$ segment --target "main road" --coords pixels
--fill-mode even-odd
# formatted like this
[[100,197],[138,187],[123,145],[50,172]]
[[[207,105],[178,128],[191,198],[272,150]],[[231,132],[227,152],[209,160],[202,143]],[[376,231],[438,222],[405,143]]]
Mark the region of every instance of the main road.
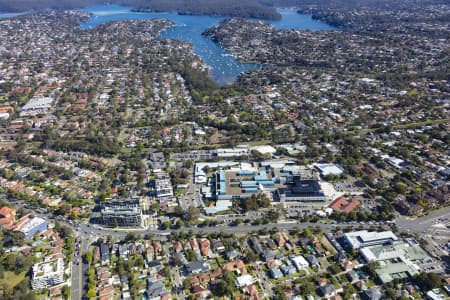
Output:
[[[351,227],[356,229],[360,227],[369,228],[374,225],[369,223],[347,222],[343,223],[325,222],[310,223],[304,222],[300,223],[287,221],[287,222],[272,223],[260,225],[252,225],[244,223],[234,226],[224,224],[213,227],[186,227],[179,229],[158,230],[156,229],[137,229],[133,230],[127,229],[119,229],[103,228],[96,225],[88,224],[80,224],[79,229],[74,229],[81,238],[82,244],[80,256],[86,253],[91,242],[99,238],[106,238],[109,234],[115,240],[123,239],[128,233],[132,232],[138,234],[153,234],[161,236],[175,232],[191,232],[194,234],[220,232],[241,235],[265,229],[275,228],[280,231],[301,230],[308,228],[318,228],[324,231],[329,231],[339,227],[344,228]],[[450,206],[433,212],[425,216],[417,218],[410,218],[401,216],[397,217],[395,224],[399,230],[420,235],[431,234],[439,230],[439,235],[450,237],[450,230],[445,226],[450,217]],[[84,269],[74,267],[72,300],[80,300],[83,293],[84,274],[87,272],[87,265],[80,263]],[[389,228],[385,223],[382,227]],[[75,284],[78,279],[79,283]]]
[[[307,222],[295,222],[288,221],[259,225],[251,225],[247,223],[243,223],[235,226],[225,224],[209,227],[185,227],[178,229],[159,230],[157,229],[137,229],[133,230],[127,229],[120,229],[104,228],[90,224],[81,224],[78,231],[82,239],[102,237],[104,238],[109,235],[114,239],[121,239],[131,232],[138,234],[147,234],[164,235],[173,232],[192,232],[193,234],[204,233],[206,234],[215,232],[232,233],[239,235],[261,230],[265,228],[267,229],[276,228],[280,231],[285,231],[297,229],[302,230],[310,227],[315,228],[319,228],[324,231],[336,229],[338,227],[343,228],[348,227],[357,228],[361,227],[365,228],[369,228],[375,225],[368,222],[364,223],[352,222],[337,223],[333,222],[319,222],[315,223]],[[439,229],[441,235],[450,237],[450,230],[445,225],[450,218],[450,207],[435,211],[425,216],[417,218],[408,218],[401,216],[397,218],[395,224],[399,231],[420,234],[429,234]],[[387,224],[382,224],[381,226],[388,228]]]
[[450,220],[450,207],[446,207],[439,210],[434,211],[425,216],[420,217],[416,218],[401,216],[396,219],[397,226],[400,230],[412,233],[416,233],[420,235],[427,234],[437,235],[446,237],[450,237],[450,229],[447,225]]
[[[109,235],[115,240],[123,239],[128,233],[132,232],[138,234],[154,234],[157,236],[163,236],[175,232],[191,232],[194,234],[220,232],[241,235],[265,229],[277,228],[278,231],[301,230],[309,227],[314,228],[318,228],[324,231],[329,231],[339,227],[342,228],[351,227],[356,229],[360,227],[369,228],[376,224],[352,222],[337,223],[333,222],[301,223],[289,221],[259,225],[251,225],[247,223],[242,223],[235,226],[231,226],[223,223],[215,227],[186,227],[179,229],[158,230],[153,228],[145,229],[125,229],[103,228],[97,225],[80,223],[77,229],[65,220],[59,220],[59,221],[72,228],[76,236],[80,238],[81,242],[78,257],[79,264],[73,264],[72,271],[72,299],[77,300],[81,299],[84,292],[84,284],[87,271],[87,267],[82,258],[87,251],[91,243],[100,237],[105,239]],[[399,231],[417,234],[420,236],[431,235],[438,235],[442,237],[450,238],[450,229],[446,226],[450,219],[450,207],[446,207],[432,212],[425,216],[416,218],[411,218],[402,216],[396,217],[395,224]],[[47,213],[34,213],[45,219],[50,218]],[[14,205],[23,206],[23,202],[15,202]],[[382,224],[383,227],[388,228],[387,224]]]

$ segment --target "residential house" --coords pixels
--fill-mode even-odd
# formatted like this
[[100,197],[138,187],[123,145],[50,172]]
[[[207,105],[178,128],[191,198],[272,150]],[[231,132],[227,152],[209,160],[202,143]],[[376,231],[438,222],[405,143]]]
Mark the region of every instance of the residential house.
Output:
[[272,278],[277,279],[281,278],[282,276],[283,278],[283,273],[281,271],[278,267],[275,267],[270,270],[270,275],[271,273]]
[[185,267],[188,274],[197,274],[208,271],[210,267],[209,266],[209,265],[203,262],[199,261],[195,261],[187,264]]
[[318,260],[315,255],[310,255],[306,257],[306,259],[312,267],[320,267],[320,265]]
[[361,299],[364,300],[378,300],[383,299],[383,295],[379,289],[374,287],[372,288],[367,289],[361,293]]
[[106,243],[102,243],[100,246],[101,260],[101,264],[104,265],[108,265],[110,262],[110,253],[108,245]]
[[321,295],[325,297],[325,298],[329,298],[335,296],[336,296],[337,293],[335,289],[333,284],[326,284],[326,285],[319,287],[319,289],[321,293]]
[[308,267],[309,265],[309,264],[305,259],[303,256],[291,256],[290,258],[292,262],[297,269],[299,271],[304,269]]

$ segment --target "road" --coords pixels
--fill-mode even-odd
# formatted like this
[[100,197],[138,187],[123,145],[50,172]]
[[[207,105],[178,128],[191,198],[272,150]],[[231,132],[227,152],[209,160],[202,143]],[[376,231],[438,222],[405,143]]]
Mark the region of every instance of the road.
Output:
[[86,291],[85,286],[84,286],[87,281],[88,266],[83,258],[87,252],[93,240],[92,238],[84,238],[80,236],[81,238],[79,254],[79,264],[74,266],[72,273],[72,300],[80,300]]
[[417,218],[412,218],[401,216],[397,218],[396,222],[397,226],[400,230],[413,233],[417,233],[420,235],[428,234],[435,235],[450,237],[450,229],[445,226],[450,219],[450,206],[433,212],[425,216]]
[[[162,231],[151,227],[148,229],[121,229],[103,228],[97,225],[80,223],[77,229],[66,220],[57,220],[72,228],[77,236],[81,237],[80,254],[80,265],[74,265],[72,283],[72,300],[80,300],[84,294],[83,285],[86,281],[87,265],[83,262],[81,258],[87,251],[91,243],[98,238],[105,238],[110,234],[113,240],[121,240],[130,232],[138,234],[154,234],[157,236],[163,233],[178,232],[191,232],[194,234],[220,232],[241,235],[265,229],[277,228],[280,231],[287,231],[296,229],[301,230],[305,229],[309,227],[315,228],[319,228],[324,231],[330,231],[338,227],[342,228],[349,227],[358,228],[362,226],[364,228],[370,228],[372,224],[363,224],[355,222],[333,224],[329,223],[310,223],[284,222],[261,225],[252,225],[244,223],[236,226],[230,226],[224,223],[215,227],[187,227],[179,229],[170,229]],[[446,227],[446,223],[450,220],[450,206],[433,212],[425,216],[417,218],[411,218],[400,216],[396,218],[396,225],[399,230],[413,234],[415,233],[421,236],[429,236],[438,235],[442,237],[450,237],[450,229]],[[49,215],[36,213],[36,215],[49,220]],[[386,224],[382,226],[389,228]]]
[[[122,239],[130,232],[143,235],[151,233],[157,235],[166,232],[191,232],[195,234],[201,233],[206,234],[216,232],[241,235],[265,229],[277,228],[280,231],[287,231],[297,229],[302,230],[310,227],[315,228],[319,228],[324,231],[330,231],[338,227],[342,228],[349,227],[358,228],[361,226],[365,228],[373,226],[369,224],[361,224],[356,222],[348,223],[331,224],[330,222],[326,223],[308,223],[286,222],[284,223],[274,223],[262,225],[252,225],[244,223],[236,226],[231,226],[224,224],[214,227],[187,227],[179,229],[169,229],[164,231],[152,228],[146,230],[142,229],[131,230],[129,229],[119,229],[103,228],[96,225],[88,224],[80,224],[79,229],[74,229],[80,236],[83,241],[82,254],[86,253],[91,242],[101,237],[106,239],[106,236],[111,235],[113,240],[118,240]],[[434,233],[438,230],[440,235],[450,237],[450,229],[441,226],[436,227],[438,219],[444,223],[446,219],[450,219],[450,207],[435,211],[426,216],[415,218],[409,218],[401,216],[396,219],[396,225],[400,231],[404,231],[421,235],[430,235]],[[73,284],[72,300],[80,300],[83,293],[82,283],[86,280],[85,275],[87,272],[87,265],[83,264],[83,270],[75,268],[72,282],[80,281],[77,289]],[[390,226],[383,225],[386,229]]]
[[[83,274],[82,265],[83,263],[81,255],[78,255],[78,257],[74,257],[73,259],[72,276],[72,283],[71,287],[72,293],[72,299],[75,300],[81,299],[83,288],[82,290]],[[80,246],[80,250],[82,250],[77,253],[82,253],[84,242],[81,238]],[[78,261],[78,264],[75,263],[75,261]]]

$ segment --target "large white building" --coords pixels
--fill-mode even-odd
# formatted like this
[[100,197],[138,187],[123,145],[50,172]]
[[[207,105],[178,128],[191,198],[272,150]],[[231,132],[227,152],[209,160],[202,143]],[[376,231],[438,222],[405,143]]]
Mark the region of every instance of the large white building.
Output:
[[323,176],[332,175],[339,176],[343,174],[343,170],[334,164],[316,164],[315,166],[321,174]]
[[20,116],[33,116],[45,114],[49,113],[52,107],[52,106],[54,99],[50,97],[40,97],[38,98],[34,98],[30,99],[28,103],[24,105],[21,109]]
[[375,261],[379,262],[379,266],[376,270],[377,275],[381,282],[386,283],[391,281],[397,278],[400,279],[408,278],[420,273],[421,269],[419,266],[420,262],[427,260],[429,257],[424,250],[420,247],[418,243],[410,241],[406,242],[401,241],[397,241],[392,243],[361,248],[359,252],[366,262],[370,262]]
[[169,202],[173,200],[174,198],[173,188],[171,182],[170,176],[168,174],[164,173],[157,173],[155,178],[154,179],[150,181],[150,186],[152,189],[151,195],[155,197],[159,202]]
[[351,232],[344,234],[344,244],[352,249],[357,249],[370,246],[379,245],[387,243],[391,243],[398,240],[397,236],[391,231],[375,232],[370,232],[366,230],[361,231]]
[[19,231],[23,233],[24,234],[26,238],[31,238],[34,234],[38,232],[45,231],[48,227],[48,223],[45,219],[38,217],[30,218],[29,216],[25,216],[19,220],[18,221],[15,227],[15,231]]
[[220,158],[229,158],[234,157],[247,156],[249,153],[249,148],[247,147],[239,147],[235,148],[220,148],[216,150],[217,152],[217,156]]
[[44,262],[33,265],[32,276],[32,280],[31,284],[33,289],[42,289],[51,287],[60,284],[64,282],[64,260],[62,254],[54,254],[56,255],[47,256],[44,261]]

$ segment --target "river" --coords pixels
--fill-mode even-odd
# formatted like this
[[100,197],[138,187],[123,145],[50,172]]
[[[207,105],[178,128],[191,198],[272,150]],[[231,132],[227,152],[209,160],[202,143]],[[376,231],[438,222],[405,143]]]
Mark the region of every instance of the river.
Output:
[[[260,68],[260,65],[242,63],[234,59],[227,50],[223,49],[220,45],[201,35],[204,30],[218,23],[225,18],[196,15],[182,15],[175,13],[143,12],[133,12],[129,7],[114,5],[94,5],[83,10],[93,14],[94,16],[80,26],[84,29],[93,28],[101,24],[111,21],[135,19],[141,19],[164,18],[173,21],[176,25],[161,33],[161,38],[171,38],[189,42],[193,44],[195,54],[201,57],[203,61],[212,68],[211,75],[214,80],[220,84],[227,84],[233,82],[240,73],[248,70]],[[297,29],[320,30],[330,30],[335,29],[323,22],[313,20],[311,15],[299,14],[293,9],[278,8],[278,10],[283,19],[271,22],[274,27],[278,29]]]
[[[114,21],[136,19],[145,19],[164,18],[172,21],[177,25],[162,32],[160,38],[171,38],[189,42],[193,44],[194,53],[200,57],[205,63],[211,67],[211,75],[214,80],[220,84],[228,84],[234,81],[239,74],[247,70],[256,69],[261,67],[256,64],[250,64],[242,63],[234,59],[229,52],[216,43],[201,35],[204,30],[218,23],[225,18],[199,15],[182,15],[175,13],[163,13],[151,12],[147,13],[137,12],[133,12],[130,7],[115,5],[95,5],[83,9],[83,11],[92,13],[93,17],[81,25],[81,29],[90,29],[107,22]],[[282,19],[270,22],[273,27],[279,29],[329,30],[335,29],[323,22],[313,20],[310,15],[298,14],[295,9],[277,8],[278,12],[282,15]],[[16,14],[0,14],[0,18],[5,17],[12,17]]]

